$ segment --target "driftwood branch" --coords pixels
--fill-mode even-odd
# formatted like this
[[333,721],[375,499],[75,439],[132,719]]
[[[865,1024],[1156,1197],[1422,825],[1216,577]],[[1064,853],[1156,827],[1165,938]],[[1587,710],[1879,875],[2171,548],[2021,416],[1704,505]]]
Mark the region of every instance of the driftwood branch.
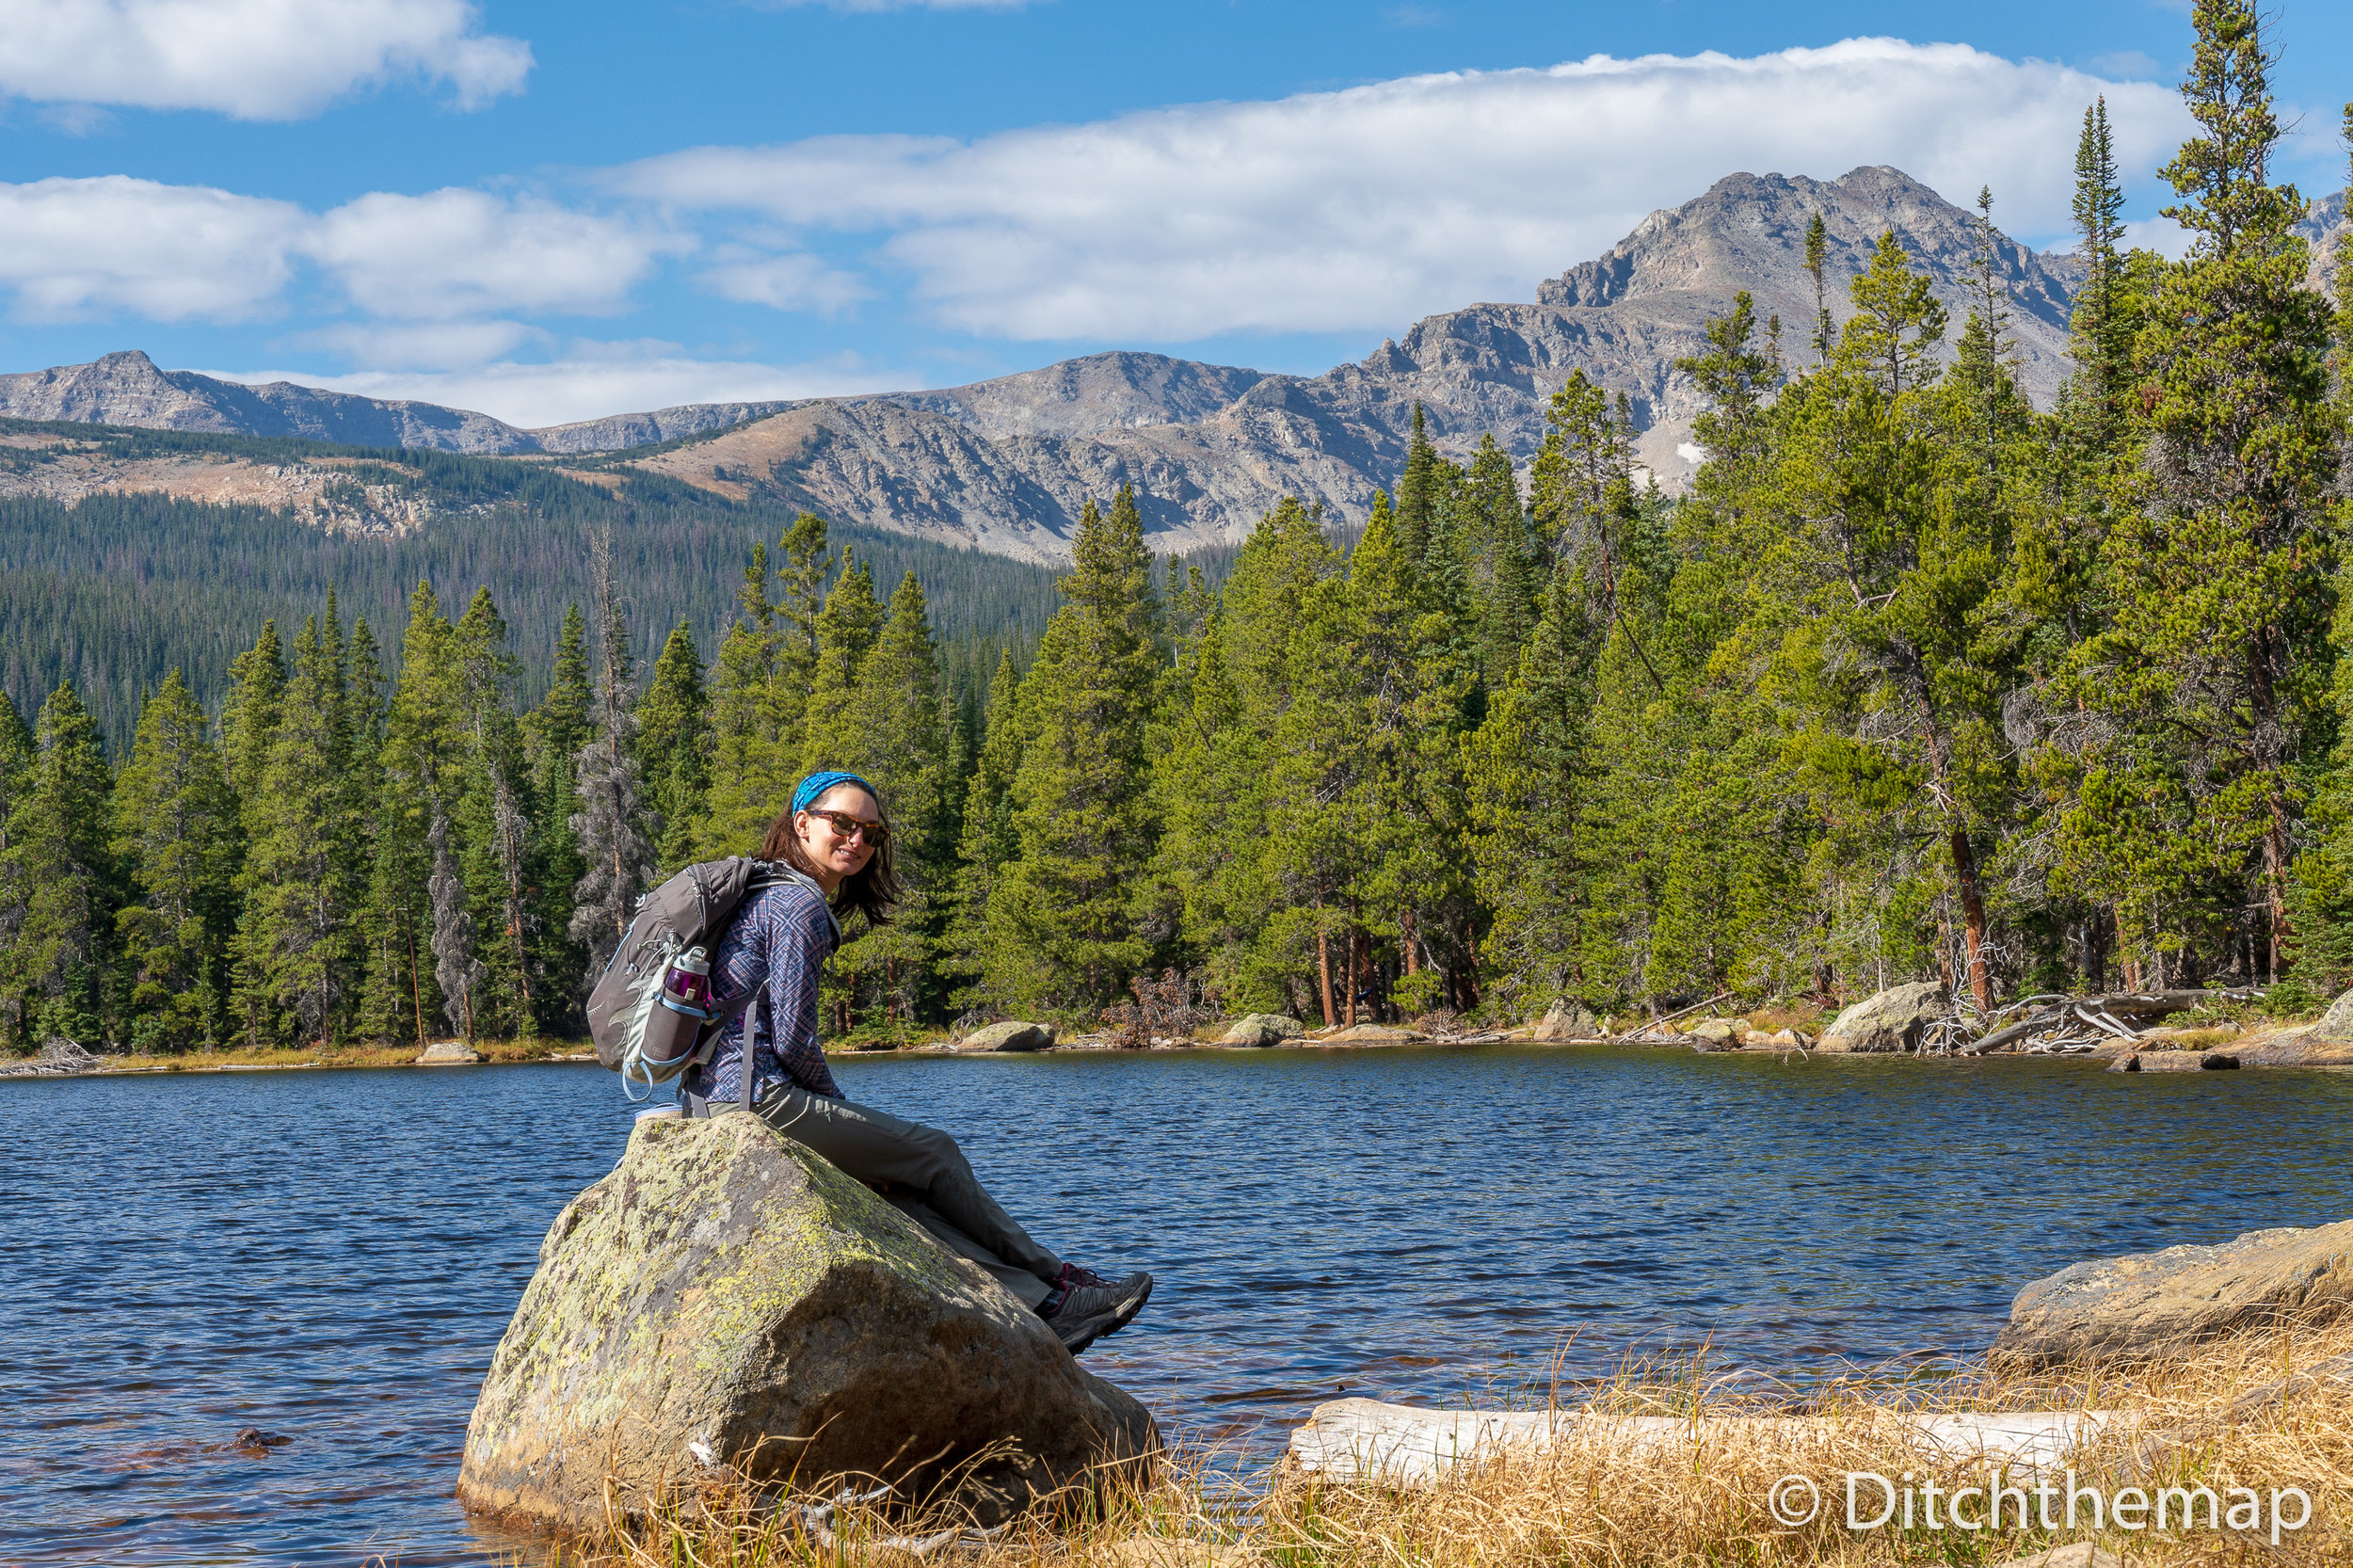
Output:
[[2244,1001],[2259,999],[2262,992],[2249,989],[2222,989],[2121,993],[2094,997],[2030,999],[2043,1004],[2022,1019],[1989,1033],[1967,1048],[1974,1055],[1995,1051],[2050,1029],[2076,1024],[2126,1042],[2137,1038],[2155,1019],[2219,1001]]

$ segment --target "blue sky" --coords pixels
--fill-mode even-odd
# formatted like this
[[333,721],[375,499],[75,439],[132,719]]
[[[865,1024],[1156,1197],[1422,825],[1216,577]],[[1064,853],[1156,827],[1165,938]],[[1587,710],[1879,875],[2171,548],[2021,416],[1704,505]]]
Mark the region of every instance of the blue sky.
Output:
[[[950,385],[1113,345],[1307,373],[1362,355],[1423,314],[1482,299],[1532,298],[1536,280],[1602,250],[1641,217],[1738,168],[1833,176],[1861,163],[1897,163],[1963,202],[1988,182],[2011,231],[2045,244],[2062,235],[2074,122],[2093,91],[2118,110],[2137,218],[2162,204],[2153,175],[2183,130],[2170,90],[2189,50],[2187,6],[2176,0],[1778,6],[1703,0],[1530,4],[1503,0],[1000,0],[996,3],[403,0],[9,0],[0,45],[0,369],[27,369],[144,346],[162,363],[455,403],[530,424],[680,402]],[[2305,122],[2286,170],[2315,193],[2344,184],[2331,133],[2353,81],[2353,8],[2287,0],[2274,30],[2280,93]]]

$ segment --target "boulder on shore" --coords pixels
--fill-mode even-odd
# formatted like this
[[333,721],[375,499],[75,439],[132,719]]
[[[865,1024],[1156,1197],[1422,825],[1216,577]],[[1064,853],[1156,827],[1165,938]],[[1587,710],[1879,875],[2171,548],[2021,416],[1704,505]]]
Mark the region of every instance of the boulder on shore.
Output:
[[565,1208],[543,1241],[537,1269],[497,1351],[470,1423],[456,1494],[463,1504],[523,1524],[574,1532],[602,1528],[608,1499],[628,1515],[686,1494],[702,1471],[733,1465],[759,1484],[819,1487],[837,1478],[878,1478],[911,1501],[937,1500],[948,1489],[985,1525],[1100,1465],[1147,1464],[1159,1443],[1151,1416],[1130,1397],[1085,1372],[1032,1312],[861,1184],[750,1115],[648,1120],[637,1123],[620,1164]]
[[2333,1044],[2353,1043],[2353,990],[2348,990],[2333,1002],[2312,1032],[2310,1038],[2316,1041]]
[[964,1037],[958,1044],[958,1049],[964,1051],[1027,1051],[1046,1048],[1056,1042],[1055,1027],[1018,1020],[1008,1020],[984,1027]]
[[1305,1030],[1299,1019],[1288,1016],[1253,1013],[1235,1022],[1220,1039],[1220,1044],[1253,1047],[1268,1047],[1301,1036]]
[[1368,1022],[1350,1027],[1321,1037],[1321,1043],[1364,1046],[1392,1046],[1422,1042],[1429,1037],[1410,1029]]
[[1554,1001],[1541,1020],[1533,1025],[1528,1037],[1540,1042],[1592,1041],[1602,1037],[1601,1023],[1590,1011],[1575,1000],[1564,999]]
[[2215,1338],[2238,1331],[2289,1323],[2318,1324],[2353,1313],[2353,1221],[2313,1229],[2275,1229],[2252,1232],[2217,1245],[2178,1246],[2155,1252],[2082,1262],[2027,1286],[2015,1299],[2009,1323],[1993,1344],[1993,1360],[2032,1368],[2138,1355]]
[[1945,1015],[1949,1008],[1941,986],[1929,981],[1891,987],[1855,1003],[1841,1012],[1814,1048],[1822,1053],[1864,1053],[1916,1050],[1926,1024]]
[[482,1054],[461,1042],[451,1041],[430,1043],[415,1060],[415,1064],[440,1065],[478,1064],[484,1061]]

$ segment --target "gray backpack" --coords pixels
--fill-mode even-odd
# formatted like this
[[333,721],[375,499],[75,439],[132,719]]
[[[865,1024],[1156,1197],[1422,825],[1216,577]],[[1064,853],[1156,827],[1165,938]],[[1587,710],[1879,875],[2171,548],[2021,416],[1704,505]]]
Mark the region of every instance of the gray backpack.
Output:
[[[600,1063],[622,1075],[624,1095],[633,1101],[650,1096],[651,1089],[707,1061],[725,1025],[755,999],[757,989],[723,1008],[712,1004],[708,964],[744,901],[758,889],[790,881],[824,897],[814,881],[783,863],[737,856],[689,866],[640,900],[630,924],[589,996],[585,1013]],[[742,1077],[747,1090],[751,1077],[748,1048]],[[630,1093],[635,1081],[647,1085],[646,1096]]]

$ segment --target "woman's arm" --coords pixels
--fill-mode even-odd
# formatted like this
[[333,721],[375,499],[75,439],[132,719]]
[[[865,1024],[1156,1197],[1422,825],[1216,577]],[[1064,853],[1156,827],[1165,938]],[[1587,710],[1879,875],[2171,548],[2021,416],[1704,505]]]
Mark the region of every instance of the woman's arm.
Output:
[[767,946],[768,1018],[769,1041],[783,1070],[807,1092],[834,1099],[846,1099],[832,1075],[818,1038],[818,991],[824,962],[831,953],[832,925],[818,896],[796,888],[772,899],[776,908]]

